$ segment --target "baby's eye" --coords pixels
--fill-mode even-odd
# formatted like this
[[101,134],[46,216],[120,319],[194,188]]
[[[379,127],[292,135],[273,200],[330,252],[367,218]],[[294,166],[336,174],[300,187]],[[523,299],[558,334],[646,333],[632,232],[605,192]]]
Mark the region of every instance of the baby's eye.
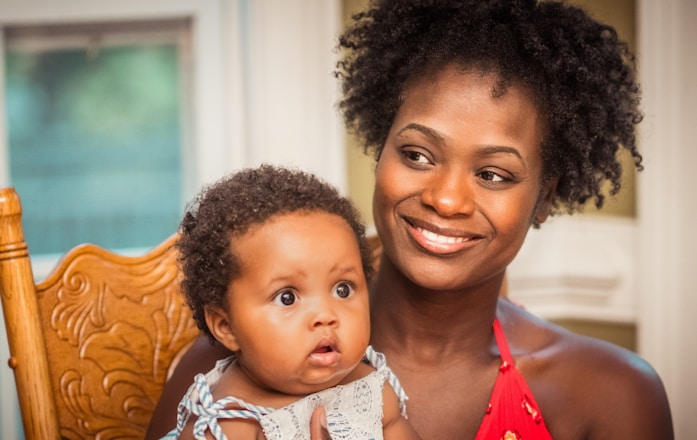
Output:
[[353,289],[348,283],[342,282],[338,284],[337,284],[334,291],[334,294],[340,298],[345,298],[349,297],[352,293]]
[[278,305],[285,306],[289,306],[295,303],[297,299],[297,295],[293,292],[289,290],[285,290],[277,294],[274,298],[274,302]]

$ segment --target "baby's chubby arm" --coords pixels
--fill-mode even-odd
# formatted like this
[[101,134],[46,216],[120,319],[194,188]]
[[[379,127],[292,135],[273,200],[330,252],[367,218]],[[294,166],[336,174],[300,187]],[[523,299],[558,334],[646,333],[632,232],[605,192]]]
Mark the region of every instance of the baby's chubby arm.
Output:
[[417,440],[420,438],[412,426],[406,418],[401,415],[399,404],[399,400],[393,389],[389,384],[385,383],[383,390],[383,434],[385,440]]

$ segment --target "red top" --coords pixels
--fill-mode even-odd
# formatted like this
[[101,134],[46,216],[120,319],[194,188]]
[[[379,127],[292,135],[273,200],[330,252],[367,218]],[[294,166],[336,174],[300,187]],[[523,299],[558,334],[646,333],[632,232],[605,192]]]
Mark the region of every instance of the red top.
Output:
[[501,356],[502,362],[486,413],[475,439],[476,440],[543,440],[552,439],[543,419],[538,406],[529,388],[521,374],[516,368],[504,334],[497,318],[493,325],[494,333]]

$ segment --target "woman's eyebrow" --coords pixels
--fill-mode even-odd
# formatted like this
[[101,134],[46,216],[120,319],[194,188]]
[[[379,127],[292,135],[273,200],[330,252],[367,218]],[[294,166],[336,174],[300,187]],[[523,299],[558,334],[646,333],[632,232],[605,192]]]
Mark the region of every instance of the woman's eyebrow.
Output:
[[483,145],[480,150],[482,155],[490,155],[503,153],[506,154],[512,154],[516,156],[521,160],[523,160],[522,156],[518,150],[512,147],[507,146],[491,145]]
[[431,139],[433,141],[442,144],[445,142],[445,137],[439,132],[429,127],[420,124],[414,123],[410,123],[396,133],[398,136],[402,134],[407,131],[414,130],[419,132]]

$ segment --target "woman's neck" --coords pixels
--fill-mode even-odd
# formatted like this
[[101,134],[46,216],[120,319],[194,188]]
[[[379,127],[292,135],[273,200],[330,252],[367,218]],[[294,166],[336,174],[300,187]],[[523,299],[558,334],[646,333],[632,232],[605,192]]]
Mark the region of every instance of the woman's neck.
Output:
[[442,359],[458,354],[487,353],[492,342],[492,324],[496,314],[498,295],[503,279],[503,274],[496,279],[492,279],[478,285],[451,291],[434,291],[416,285],[400,273],[387,258],[383,258],[380,268],[371,286],[371,299],[372,343],[378,351],[388,351],[399,350],[417,358],[428,359]]

